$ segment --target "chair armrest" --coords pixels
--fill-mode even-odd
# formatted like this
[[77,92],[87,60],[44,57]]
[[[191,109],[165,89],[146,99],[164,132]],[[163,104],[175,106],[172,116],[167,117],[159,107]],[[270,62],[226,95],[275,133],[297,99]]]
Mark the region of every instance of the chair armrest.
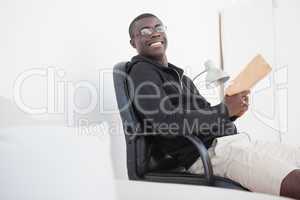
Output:
[[203,164],[204,170],[204,175],[206,180],[209,185],[213,185],[214,181],[213,174],[213,170],[210,159],[208,152],[205,146],[201,140],[195,136],[185,136],[190,142],[194,144],[198,151]]
[[[206,181],[208,185],[212,185],[214,184],[213,171],[212,165],[210,159],[207,149],[203,143],[199,138],[195,136],[190,135],[188,136],[183,136],[186,138],[197,148],[199,154],[203,164],[204,170],[204,176]],[[147,134],[140,133],[134,135],[130,138],[131,142],[135,142],[135,141],[139,136],[143,136],[158,135],[156,134],[147,133]]]

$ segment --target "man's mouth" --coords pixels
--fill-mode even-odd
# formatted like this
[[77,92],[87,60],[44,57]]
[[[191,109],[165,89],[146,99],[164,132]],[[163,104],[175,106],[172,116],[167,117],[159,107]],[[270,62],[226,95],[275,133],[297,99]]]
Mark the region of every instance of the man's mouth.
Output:
[[149,46],[152,47],[158,47],[163,46],[164,42],[162,41],[159,41],[155,42],[149,43]]

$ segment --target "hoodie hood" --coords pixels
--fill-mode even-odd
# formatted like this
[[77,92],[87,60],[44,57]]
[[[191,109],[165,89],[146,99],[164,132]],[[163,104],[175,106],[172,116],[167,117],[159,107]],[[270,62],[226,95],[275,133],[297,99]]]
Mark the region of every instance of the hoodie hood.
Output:
[[170,63],[168,63],[168,67],[165,66],[153,60],[146,57],[139,55],[135,55],[137,56],[132,57],[131,61],[131,65],[133,65],[139,62],[146,62],[151,64],[163,70],[167,70],[168,71],[172,69],[172,70],[176,70],[179,74],[181,78],[184,72],[184,70]]

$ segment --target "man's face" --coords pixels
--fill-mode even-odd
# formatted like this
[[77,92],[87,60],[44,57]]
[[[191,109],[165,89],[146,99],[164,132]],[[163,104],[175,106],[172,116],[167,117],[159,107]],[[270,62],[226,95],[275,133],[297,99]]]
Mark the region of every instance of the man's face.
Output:
[[[164,55],[167,47],[167,38],[165,32],[160,32],[156,30],[156,28],[163,25],[161,21],[155,17],[147,17],[136,21],[133,30],[133,37],[130,42],[133,47],[136,48],[137,52],[141,55],[148,57],[160,57]],[[152,33],[148,35],[143,33],[148,32],[144,29],[152,30]]]

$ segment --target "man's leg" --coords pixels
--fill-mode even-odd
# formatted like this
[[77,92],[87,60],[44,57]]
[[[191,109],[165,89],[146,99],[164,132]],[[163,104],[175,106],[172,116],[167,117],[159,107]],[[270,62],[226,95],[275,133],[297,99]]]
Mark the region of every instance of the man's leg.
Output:
[[259,141],[255,141],[254,144],[256,146],[256,150],[262,152],[262,153],[270,155],[276,158],[278,158],[292,164],[296,166],[300,169],[300,148],[297,147],[292,145],[280,143],[278,141],[277,143],[273,142]]
[[284,179],[281,184],[280,195],[281,196],[289,197],[291,198],[300,199],[300,169],[296,169],[298,170],[294,170],[287,175]]
[[280,191],[280,196],[283,196],[293,198],[300,199],[300,153],[300,149],[295,146],[279,143],[261,142],[257,142],[260,147],[264,146],[264,150],[269,150],[268,154],[279,158],[285,161],[294,165],[299,169],[296,169],[290,172],[283,180],[281,184]]
[[[231,179],[239,183],[250,190],[250,191],[266,193],[277,195],[281,195],[281,184],[287,175],[298,167],[282,158],[280,158],[282,153],[280,149],[278,152],[278,145],[267,145],[260,143],[252,142],[242,135],[237,135],[235,136],[227,136],[222,138],[218,138],[213,149],[209,149],[213,167],[216,175]],[[197,173],[202,168],[200,159],[190,168],[190,172]],[[283,195],[286,195],[290,190],[286,191],[286,185],[284,182],[283,187]],[[289,175],[286,182],[290,183],[292,180]]]

